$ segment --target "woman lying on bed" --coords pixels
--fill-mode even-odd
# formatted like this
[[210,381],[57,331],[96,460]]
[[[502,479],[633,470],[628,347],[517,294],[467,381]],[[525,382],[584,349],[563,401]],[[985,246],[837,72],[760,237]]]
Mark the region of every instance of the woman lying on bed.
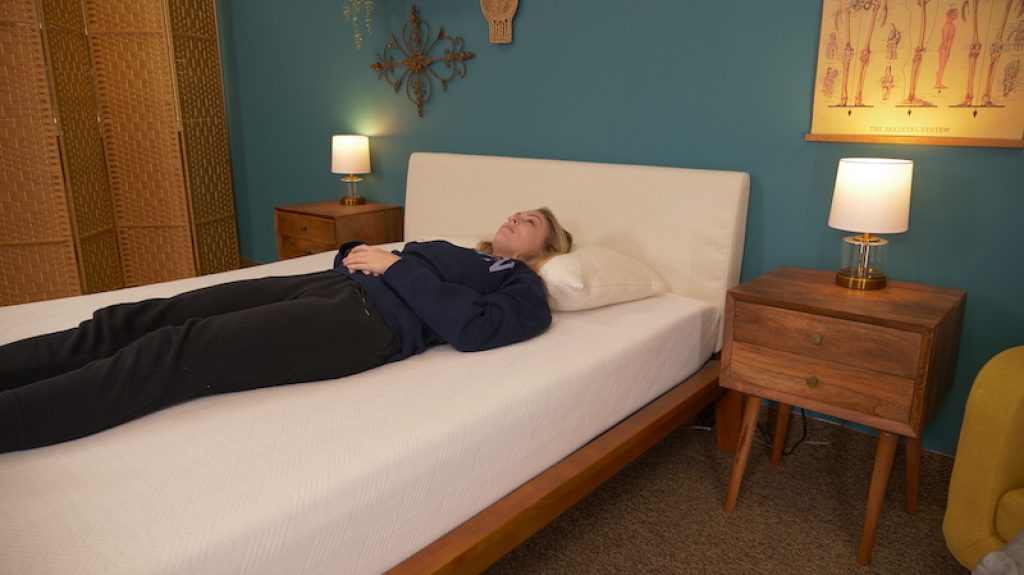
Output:
[[547,208],[513,214],[498,230],[492,240],[471,251],[442,241],[409,244],[399,253],[362,245],[338,253],[333,270],[296,276],[262,278],[217,285],[168,298],[116,305],[99,310],[79,327],[0,346],[0,452],[37,447],[85,436],[183,401],[212,394],[343,377],[422,352],[430,346],[447,342],[460,351],[484,350],[525,340],[545,331],[551,320],[545,289],[536,271],[550,256],[569,251],[572,239]]

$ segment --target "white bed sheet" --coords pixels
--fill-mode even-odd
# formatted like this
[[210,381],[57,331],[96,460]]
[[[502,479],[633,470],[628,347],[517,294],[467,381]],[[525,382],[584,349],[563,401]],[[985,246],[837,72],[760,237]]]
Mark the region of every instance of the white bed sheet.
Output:
[[[551,330],[530,341],[486,352],[463,354],[447,346],[349,378],[211,397],[182,404],[86,438],[49,447],[0,455],[0,573],[34,574],[119,573],[377,573],[391,567],[540,472],[700,368],[712,353],[718,337],[719,312],[711,305],[670,293],[640,301],[581,312],[556,313]],[[163,295],[232,278],[310,271],[329,267],[332,254],[321,254],[244,270],[115,292],[0,309],[0,343],[74,325],[96,308],[120,301]]]

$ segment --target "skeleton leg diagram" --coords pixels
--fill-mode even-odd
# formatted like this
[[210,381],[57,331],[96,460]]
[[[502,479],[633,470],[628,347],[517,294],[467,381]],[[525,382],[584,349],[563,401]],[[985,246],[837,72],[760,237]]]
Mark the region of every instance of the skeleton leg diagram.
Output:
[[[881,26],[885,26],[888,10],[888,0],[845,0],[835,14],[834,26],[837,31],[842,31],[845,39],[841,57],[842,67],[841,93],[837,106],[846,107],[849,99],[849,80],[855,52],[854,44],[855,40],[852,30],[852,21],[856,15],[858,23],[862,23],[864,17],[868,19],[867,33],[860,47],[858,61],[860,66],[854,98],[854,106],[860,107],[864,106],[864,88],[867,71],[871,58],[871,48],[872,38],[876,24],[881,12]],[[887,54],[892,60],[899,42],[899,31],[893,28],[887,40]]]
[[973,35],[968,54],[967,90],[964,98],[959,106],[972,106],[974,98],[974,80],[976,75],[977,61],[981,51],[982,46],[979,39],[978,18],[978,7],[981,0],[965,0],[963,7],[963,16],[965,20],[969,11],[972,23]]
[[[980,0],[965,0],[962,7],[963,19],[970,13],[973,33],[972,41],[969,47],[966,95],[960,103],[951,107],[1003,107],[993,99],[993,87],[998,71],[998,66],[1006,45],[1004,37],[1015,7],[1016,11],[1017,24],[1007,37],[1012,51],[1020,51],[1024,37],[1018,36],[1024,28],[1024,0],[992,0],[992,13],[989,24],[997,23],[989,44],[989,60],[985,76],[980,102],[976,103],[975,84],[979,70],[978,61],[983,48],[979,28],[980,15],[979,8]],[[1008,96],[1007,87],[1008,80],[1015,90],[1016,76],[1012,62],[1003,69],[1003,96]]]
[[[1003,39],[1011,9],[1016,0],[1007,0],[1000,25],[998,34],[992,42],[991,47],[989,67],[985,86],[985,90],[982,98],[984,106],[996,106],[992,99],[992,87],[997,65],[1003,51],[1004,46]],[[1021,0],[1022,11],[1024,9],[1024,0]]]
[[918,96],[916,92],[919,79],[921,66],[923,61],[923,57],[926,50],[925,45],[925,38],[927,30],[927,4],[932,0],[916,0],[916,5],[920,7],[921,15],[921,23],[919,36],[917,45],[914,50],[914,55],[912,61],[912,68],[908,94],[905,104],[912,106],[931,106],[931,103]]
[[934,87],[940,90],[946,88],[943,82],[943,75],[949,60],[952,50],[953,42],[956,35],[956,23],[959,13],[956,8],[952,8],[946,11],[946,21],[941,30],[941,41],[938,49],[939,59],[939,67],[937,73]]

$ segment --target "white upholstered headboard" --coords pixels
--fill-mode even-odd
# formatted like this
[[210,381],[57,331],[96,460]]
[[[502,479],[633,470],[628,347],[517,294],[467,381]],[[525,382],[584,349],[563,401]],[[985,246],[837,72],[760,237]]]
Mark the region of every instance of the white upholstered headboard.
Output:
[[738,282],[743,251],[750,175],[741,172],[422,152],[410,157],[405,205],[405,240],[415,241],[434,236],[467,236],[490,237],[507,216],[515,212],[548,205],[579,244],[598,244],[629,254],[657,269],[671,283],[672,291],[724,307],[725,291]]

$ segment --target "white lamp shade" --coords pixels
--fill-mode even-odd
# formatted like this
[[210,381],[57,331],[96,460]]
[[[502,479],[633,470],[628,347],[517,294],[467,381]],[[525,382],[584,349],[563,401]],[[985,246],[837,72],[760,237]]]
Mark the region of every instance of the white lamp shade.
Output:
[[913,165],[912,160],[870,158],[843,158],[839,163],[828,223],[830,227],[846,231],[874,233],[896,233],[908,231],[909,218]]
[[341,174],[364,174],[371,173],[368,137],[356,135],[335,135],[332,139],[332,173]]

